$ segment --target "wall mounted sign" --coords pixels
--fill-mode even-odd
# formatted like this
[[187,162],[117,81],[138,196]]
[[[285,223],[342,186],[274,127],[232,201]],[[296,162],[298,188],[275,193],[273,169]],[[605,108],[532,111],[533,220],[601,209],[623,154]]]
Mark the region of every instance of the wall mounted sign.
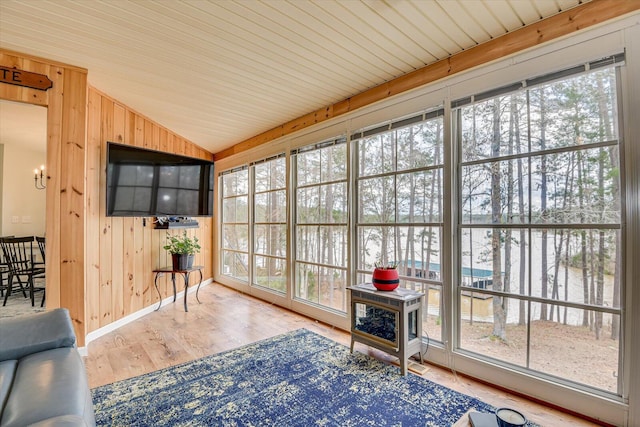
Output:
[[46,91],[53,86],[53,82],[46,75],[20,70],[15,68],[11,68],[0,66],[0,82],[15,85]]

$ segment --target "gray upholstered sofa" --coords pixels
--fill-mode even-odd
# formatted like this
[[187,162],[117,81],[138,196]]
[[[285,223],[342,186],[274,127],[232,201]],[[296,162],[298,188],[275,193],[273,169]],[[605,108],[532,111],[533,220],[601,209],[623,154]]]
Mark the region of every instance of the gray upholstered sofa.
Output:
[[69,314],[66,309],[57,309],[47,312],[10,318],[0,319],[0,427],[29,426],[48,427],[95,426],[95,421],[92,402],[84,365],[75,345],[75,336]]

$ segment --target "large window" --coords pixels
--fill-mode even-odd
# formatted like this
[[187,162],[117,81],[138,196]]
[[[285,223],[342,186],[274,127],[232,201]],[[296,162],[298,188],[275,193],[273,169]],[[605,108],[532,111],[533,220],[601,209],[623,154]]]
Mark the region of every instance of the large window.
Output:
[[286,179],[286,157],[282,155],[276,157],[257,162],[252,165],[253,189],[253,255],[253,285],[264,287],[282,294],[286,294],[287,276],[286,261],[287,251],[287,202]]
[[346,313],[346,293],[349,249],[348,226],[347,144],[345,137],[326,142],[297,150],[292,153],[294,161],[295,178],[295,298],[318,305],[324,308]]
[[221,241],[222,245],[221,252],[222,274],[245,282],[249,281],[249,223],[248,170],[246,166],[223,173],[221,177],[222,213]]
[[525,89],[478,95],[456,110],[460,163],[458,295],[459,301],[459,348],[551,376],[621,394],[620,335],[622,274],[621,269],[621,198],[624,190],[621,186],[616,68],[595,63],[578,75],[560,79],[556,76],[529,81]]
[[414,116],[360,132],[353,136],[357,150],[357,282],[370,282],[375,263],[396,264],[401,276],[401,286],[424,292],[423,328],[432,339],[441,341],[442,265],[441,261],[443,224],[443,108],[428,113]]
[[[222,275],[245,282],[260,297],[268,290],[272,299],[341,327],[348,327],[347,285],[370,282],[375,263],[398,265],[402,287],[425,293],[422,324],[432,345],[428,356],[438,363],[462,366],[470,373],[498,366],[510,368],[506,385],[518,372],[600,396],[624,396],[623,373],[624,241],[624,151],[619,135],[620,64],[625,56],[617,55],[581,66],[484,92],[415,114],[409,114],[305,147],[291,141],[290,156],[280,155],[221,173],[220,183],[222,210]],[[522,390],[533,390],[543,382],[523,381]]]

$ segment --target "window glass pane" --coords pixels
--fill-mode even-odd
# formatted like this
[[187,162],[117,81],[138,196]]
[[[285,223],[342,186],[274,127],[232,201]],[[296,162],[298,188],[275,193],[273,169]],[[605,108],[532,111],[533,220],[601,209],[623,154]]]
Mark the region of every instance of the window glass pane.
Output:
[[342,143],[323,148],[319,150],[321,158],[321,167],[320,171],[321,177],[321,182],[329,182],[341,180],[346,180],[346,158],[347,150],[346,152],[347,145],[346,143]]
[[347,198],[346,183],[335,183],[337,184],[324,185],[319,187],[321,199],[320,200],[320,222],[329,223],[346,223],[348,215],[347,210]]
[[528,241],[529,231],[525,229],[475,229],[463,228],[461,235],[461,261],[460,280],[462,286],[508,292],[523,295],[527,295],[529,291],[528,267],[529,249]]
[[[616,277],[616,272],[620,275],[621,264],[619,250],[621,246],[619,230],[592,229],[532,229],[532,295],[540,297],[577,303],[582,303],[604,307],[620,307],[620,277]],[[557,320],[546,304],[542,304],[543,312],[534,314],[542,319]],[[562,318],[564,322],[576,325],[582,322],[582,318]],[[574,312],[569,310],[570,317]]]
[[254,284],[282,293],[286,292],[286,259],[260,256],[256,255],[254,258],[254,266],[255,270],[254,275]]
[[225,248],[246,251],[248,250],[248,225],[230,225],[228,224],[223,226],[223,247]]
[[340,226],[298,226],[296,236],[297,260],[336,266],[346,267],[347,253],[347,228]]
[[359,151],[359,176],[363,176],[374,175],[391,172],[395,169],[395,150],[393,133],[385,133],[361,139],[357,142]]
[[398,264],[398,271],[400,275],[423,278],[431,280],[440,280],[440,243],[441,227],[398,227],[396,230],[396,238],[398,242],[399,253],[396,255],[395,260]]
[[591,143],[618,139],[616,88],[615,68],[612,67],[531,89],[530,94],[531,124],[531,135],[532,151],[571,146],[579,146]]
[[320,171],[321,167],[320,158],[320,153],[316,150],[296,154],[296,158],[297,170],[296,169],[297,185],[300,186],[308,185],[321,182],[322,177]]
[[235,222],[242,223],[248,223],[248,197],[246,196],[235,197],[235,202],[236,206],[235,211],[236,213]]
[[386,176],[377,178],[363,179],[359,180],[358,190],[359,204],[359,214],[358,218],[360,223],[386,223],[395,222],[396,218],[395,209],[395,181],[393,176]]
[[223,274],[230,276],[243,281],[248,281],[248,255],[244,253],[222,250],[222,270]]
[[462,155],[461,160],[465,162],[528,152],[526,95],[524,91],[499,97],[474,104],[461,110],[462,121],[461,125],[462,137]]
[[319,223],[320,221],[319,209],[320,199],[320,190],[318,186],[312,187],[301,188],[297,190],[296,210],[298,223]]
[[245,169],[240,171],[235,174],[237,179],[236,180],[235,194],[240,195],[248,195],[248,171],[249,170]]
[[425,167],[439,165],[443,164],[443,123],[441,119],[429,121],[416,125],[396,130],[397,144],[397,170],[415,169]]
[[253,165],[255,177],[255,192],[258,193],[274,189],[284,188],[286,183],[286,161],[285,157],[278,158]]
[[249,215],[249,209],[247,205],[247,196],[242,196],[240,197],[233,197],[226,199],[222,199],[222,221],[226,223],[233,222],[231,223],[243,222],[247,222]]
[[227,173],[222,175],[222,180],[224,197],[227,197],[237,195],[244,195],[248,194],[248,169],[242,169],[235,172]]
[[[587,317],[592,319],[593,327],[568,325],[561,322],[549,322],[533,321],[531,325],[530,362],[530,369],[545,373],[611,392],[617,392],[619,372],[618,364],[619,358],[619,328],[617,333],[612,332],[612,324],[620,325],[620,316],[612,314],[589,311],[585,311]],[[538,303],[532,303],[532,311],[539,311]]]
[[328,307],[342,312],[346,311],[346,270],[322,266],[318,270],[320,274],[317,279],[319,286],[318,296],[319,298],[319,303],[326,307]]
[[254,225],[254,252],[261,254],[270,255],[282,257],[286,257],[286,225]]
[[287,208],[286,193],[285,189],[266,193],[256,194],[254,197],[254,208],[255,222],[260,223],[267,223],[271,222],[286,223],[286,212]]
[[519,224],[528,222],[529,198],[529,192],[528,163],[527,159],[516,159],[518,160],[499,161],[462,167],[462,184],[461,188],[462,206],[462,221],[466,224],[487,224],[496,223],[500,224],[509,223]]
[[358,269],[373,271],[376,262],[380,262],[384,264],[388,264],[396,261],[395,248],[396,243],[395,236],[395,231],[394,227],[361,227],[358,227],[358,257],[359,255]]
[[442,222],[442,210],[443,202],[441,189],[442,177],[442,169],[431,170],[399,175],[397,178],[397,222],[405,222],[409,223],[422,222]]
[[[460,345],[462,349],[473,351],[484,356],[500,360],[520,366],[526,367],[527,361],[526,357],[527,349],[527,304],[523,301],[467,291],[462,292],[460,304],[461,309],[460,330]],[[494,321],[497,316],[506,316],[507,321]]]
[[236,222],[236,202],[234,198],[229,199],[222,199],[222,222]]
[[424,292],[425,294],[423,305],[423,331],[427,333],[430,340],[442,341],[442,325],[443,321],[442,316],[442,305],[443,301],[442,296],[442,285],[426,284]]
[[314,265],[307,264],[300,262],[296,262],[296,289],[295,296],[301,299],[317,303],[319,300],[319,267]]
[[541,223],[589,224],[606,223],[619,223],[621,219],[619,168],[619,150],[617,146],[596,148],[532,157],[532,222]]

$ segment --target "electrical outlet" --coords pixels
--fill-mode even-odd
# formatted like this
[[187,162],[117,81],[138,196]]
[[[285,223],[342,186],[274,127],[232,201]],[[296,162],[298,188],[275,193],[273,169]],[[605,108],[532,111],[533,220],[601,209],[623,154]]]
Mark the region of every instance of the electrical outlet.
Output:
[[22,216],[22,223],[24,224],[28,224],[32,222],[32,217],[30,216]]
[[11,224],[16,224],[20,222],[20,217],[18,216],[12,216],[11,222],[13,223]]

